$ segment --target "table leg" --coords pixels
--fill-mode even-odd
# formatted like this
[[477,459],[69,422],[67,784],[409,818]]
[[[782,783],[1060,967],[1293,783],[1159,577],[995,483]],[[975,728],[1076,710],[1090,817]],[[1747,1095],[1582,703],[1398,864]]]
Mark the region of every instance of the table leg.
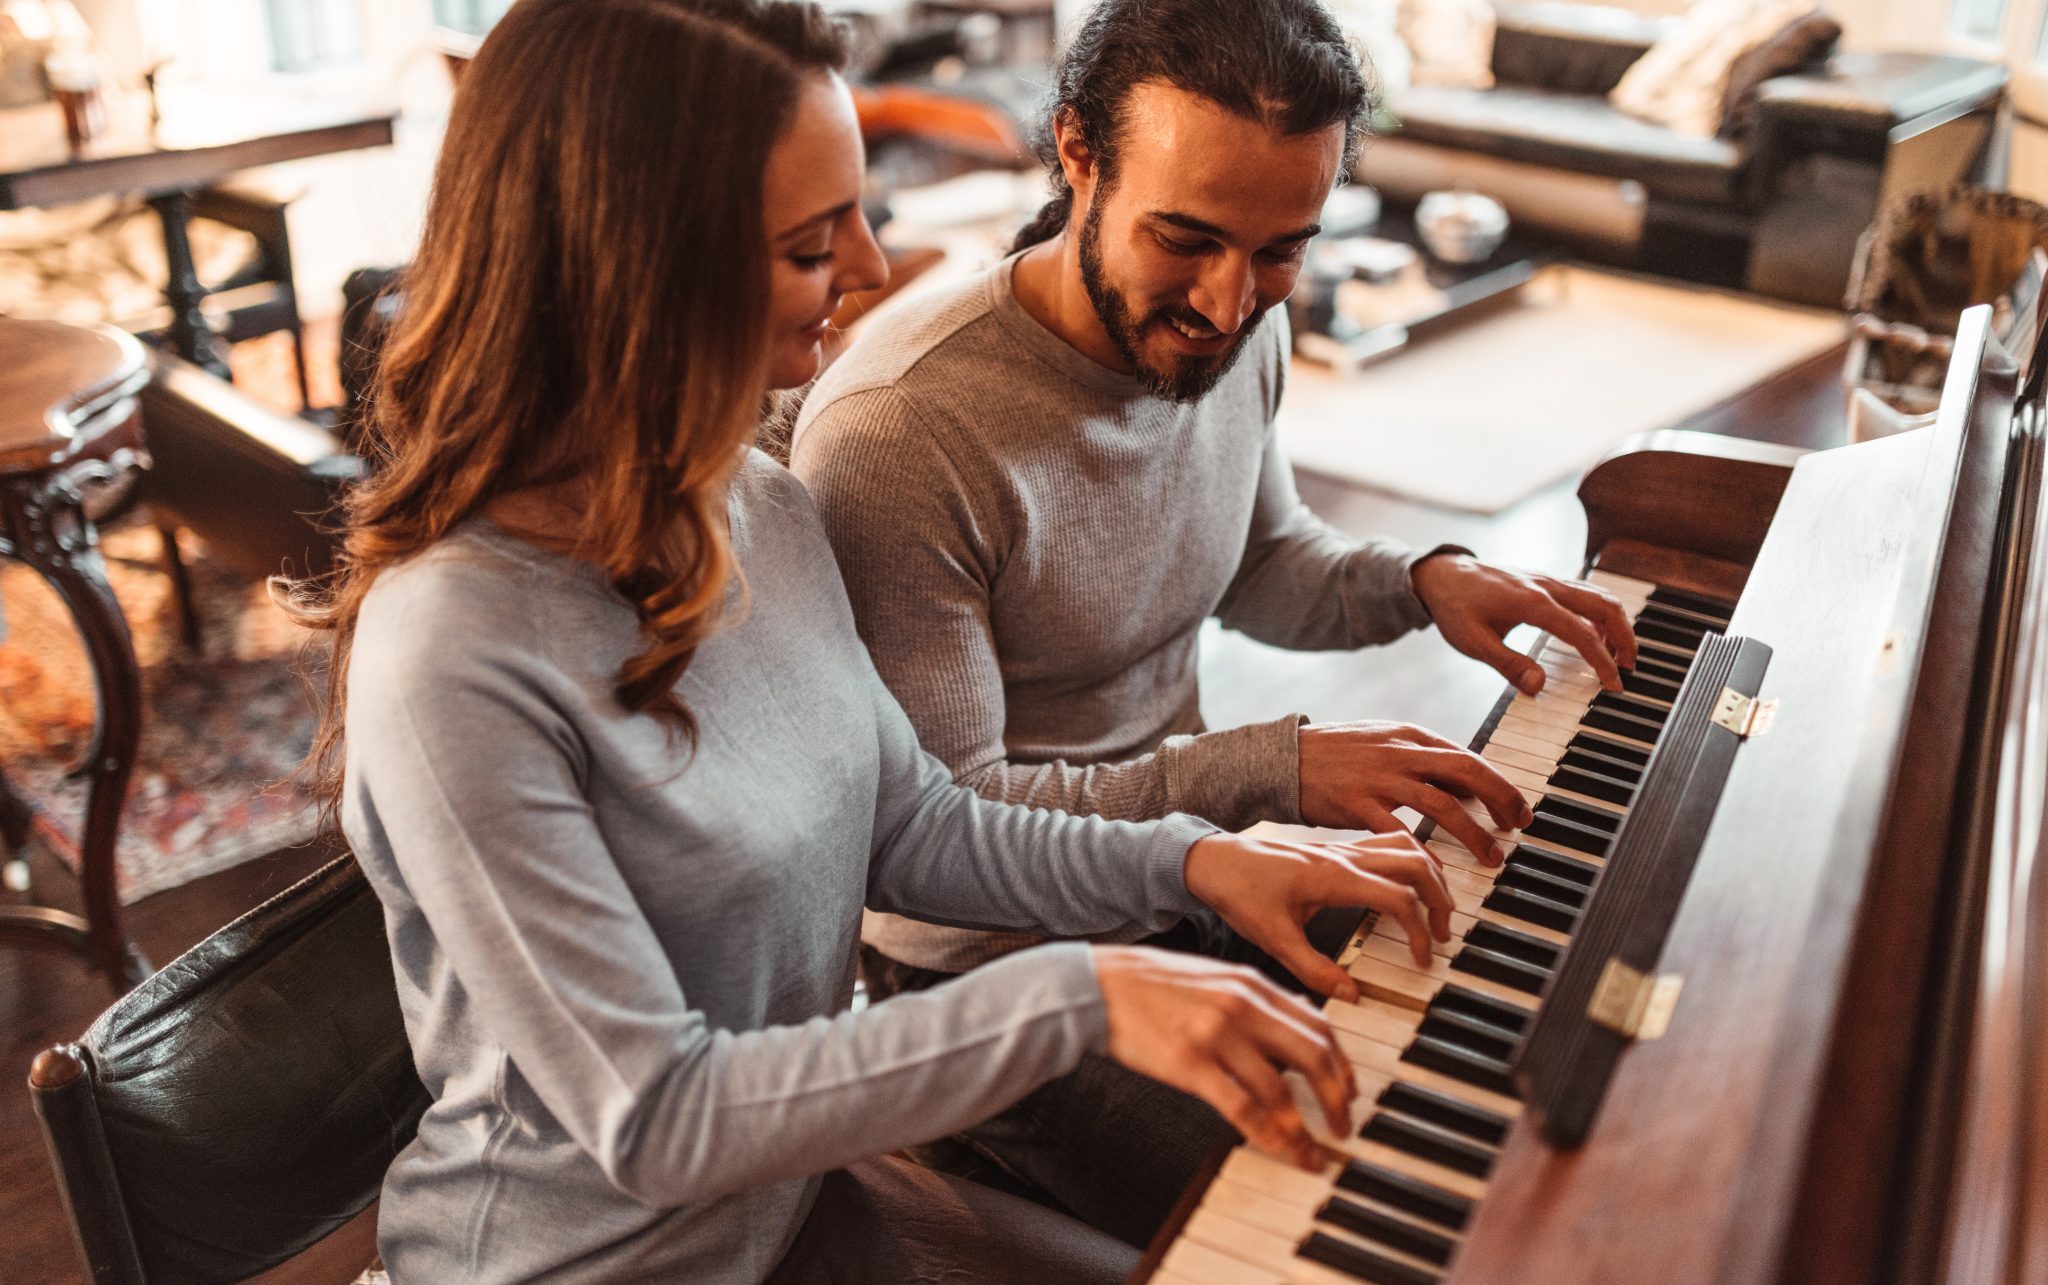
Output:
[[115,853],[120,820],[140,739],[142,711],[141,677],[126,621],[108,583],[92,526],[76,500],[50,490],[31,493],[10,487],[0,493],[7,509],[7,528],[24,534],[12,551],[50,584],[69,608],[88,650],[97,694],[98,714],[80,856],[84,920],[42,907],[10,907],[0,914],[0,938],[81,950],[119,995],[148,975],[148,963],[126,939],[116,887]]
[[181,356],[225,380],[231,375],[222,345],[199,307],[207,292],[197,275],[189,239],[190,195],[180,190],[148,198],[161,221],[168,272],[165,294],[173,315],[168,330],[170,346]]

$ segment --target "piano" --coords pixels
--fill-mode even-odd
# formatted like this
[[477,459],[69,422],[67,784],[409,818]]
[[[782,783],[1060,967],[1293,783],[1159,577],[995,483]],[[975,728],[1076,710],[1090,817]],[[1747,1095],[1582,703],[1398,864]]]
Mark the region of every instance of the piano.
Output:
[[1544,693],[1505,695],[1472,744],[1532,801],[1535,822],[1497,835],[1512,855],[1497,869],[1425,831],[1458,900],[1453,939],[1418,971],[1395,927],[1367,915],[1339,956],[1365,997],[1323,1006],[1357,1074],[1356,1128],[1313,1174],[1239,1145],[1196,1182],[1133,1278],[1159,1285],[1475,1285],[2048,1281],[2048,813],[2048,528],[2042,521],[2042,376],[2022,380],[1979,308],[1966,313],[1934,426],[1821,453],[1671,431],[1636,440],[1591,470],[1579,491],[1589,522],[1587,577],[1616,593],[1632,615],[1643,657],[1620,694],[1605,693],[1570,649],[1541,639]]

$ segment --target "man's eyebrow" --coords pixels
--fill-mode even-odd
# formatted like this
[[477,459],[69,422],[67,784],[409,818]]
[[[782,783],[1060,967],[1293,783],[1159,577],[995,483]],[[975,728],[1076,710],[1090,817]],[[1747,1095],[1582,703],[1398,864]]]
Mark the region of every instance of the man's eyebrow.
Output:
[[[1229,236],[1224,229],[1191,215],[1175,211],[1150,211],[1149,215],[1152,219],[1189,231],[1227,241]],[[1308,240],[1322,231],[1320,223],[1312,223],[1294,231],[1275,238],[1268,244],[1275,244]]]
[[847,201],[813,216],[781,232],[775,239],[778,244],[795,238],[823,224],[835,222],[856,207],[857,202]]

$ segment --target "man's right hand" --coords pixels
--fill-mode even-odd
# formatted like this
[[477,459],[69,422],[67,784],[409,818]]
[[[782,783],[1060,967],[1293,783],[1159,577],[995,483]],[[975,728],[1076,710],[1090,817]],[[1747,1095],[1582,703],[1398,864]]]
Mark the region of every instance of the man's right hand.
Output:
[[1323,1150],[1310,1134],[1282,1075],[1284,1069],[1298,1071],[1312,1088],[1333,1137],[1348,1137],[1357,1083],[1329,1025],[1307,1001],[1280,988],[1254,970],[1201,956],[1133,946],[1096,946],[1092,957],[1108,1015],[1109,1055],[1127,1068],[1204,1100],[1259,1149],[1313,1171],[1324,1163]]
[[1368,721],[1302,727],[1299,732],[1300,811],[1304,822],[1312,826],[1384,832],[1400,828],[1392,810],[1406,806],[1431,819],[1487,864],[1499,864],[1506,855],[1458,800],[1476,797],[1502,829],[1520,828],[1532,819],[1531,809],[1516,787],[1477,755],[1425,729],[1401,723]]

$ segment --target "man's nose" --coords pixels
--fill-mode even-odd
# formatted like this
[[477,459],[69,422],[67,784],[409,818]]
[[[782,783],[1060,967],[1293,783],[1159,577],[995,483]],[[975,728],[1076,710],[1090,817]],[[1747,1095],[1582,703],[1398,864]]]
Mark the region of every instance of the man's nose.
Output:
[[1249,259],[1238,255],[1224,255],[1208,267],[1189,294],[1189,304],[1214,327],[1224,333],[1234,333],[1256,309],[1255,275]]

